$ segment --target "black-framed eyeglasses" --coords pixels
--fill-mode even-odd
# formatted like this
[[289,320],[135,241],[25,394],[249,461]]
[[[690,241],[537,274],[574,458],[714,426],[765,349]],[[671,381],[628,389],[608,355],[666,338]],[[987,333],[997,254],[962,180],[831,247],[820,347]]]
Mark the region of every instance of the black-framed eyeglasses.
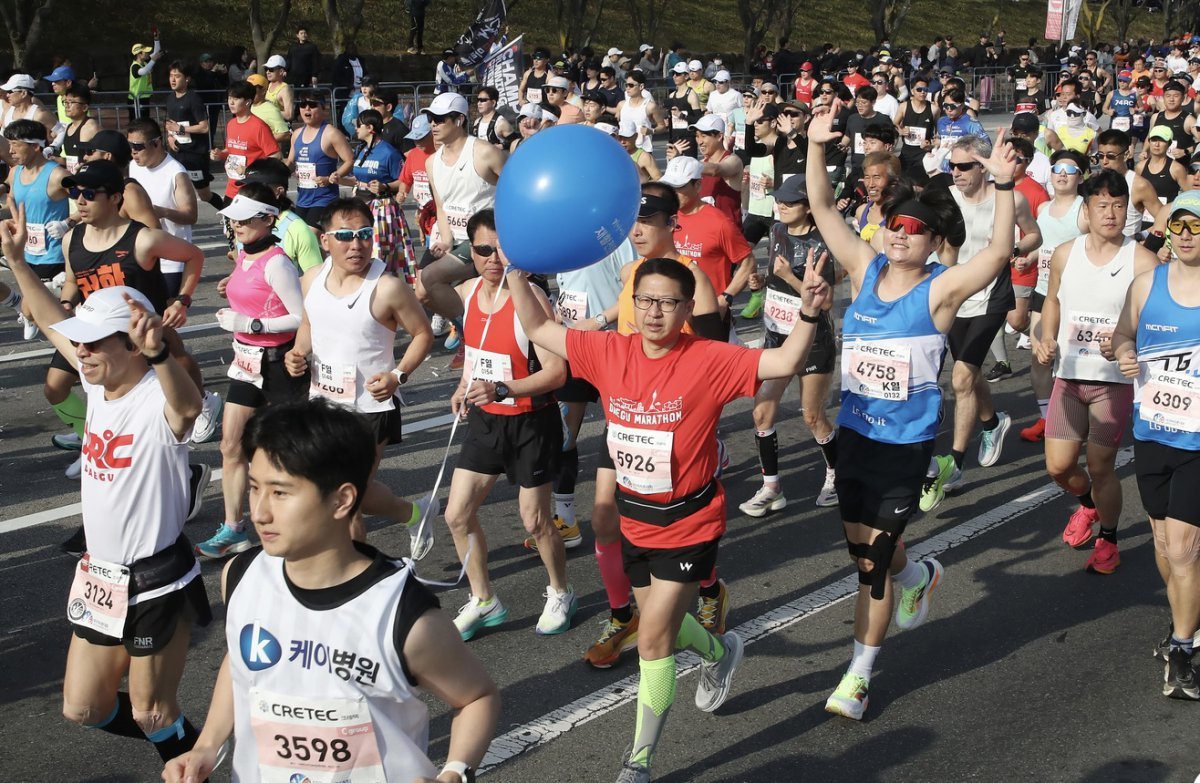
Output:
[[490,245],[473,245],[471,247],[473,252],[481,257],[487,258],[490,257],[496,253],[498,249],[494,246]]
[[95,201],[98,195],[102,194],[107,195],[108,191],[104,188],[83,188],[75,186],[67,188],[68,196],[75,201],[81,198],[87,201]]
[[638,310],[649,311],[656,303],[662,313],[670,313],[675,311],[679,304],[685,300],[670,297],[658,298],[642,295],[635,294],[633,298],[634,305]]
[[1097,152],[1092,156],[1094,160],[1117,160],[1125,157],[1125,153],[1101,152]]
[[341,243],[349,243],[355,240],[366,242],[373,242],[374,234],[374,228],[370,226],[354,229],[344,228],[331,231],[325,233]]

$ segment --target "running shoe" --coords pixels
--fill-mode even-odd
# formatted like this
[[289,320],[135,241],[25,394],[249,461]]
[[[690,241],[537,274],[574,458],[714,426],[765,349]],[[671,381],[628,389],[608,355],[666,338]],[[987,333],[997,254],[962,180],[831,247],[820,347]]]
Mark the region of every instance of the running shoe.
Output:
[[713,662],[701,661],[699,678],[695,695],[695,705],[703,712],[714,712],[726,701],[734,673],[739,665],[744,653],[744,645],[737,633],[729,632],[719,636],[726,653],[719,661]]
[[223,409],[223,401],[218,393],[205,391],[203,396],[202,409],[193,426],[191,442],[197,444],[208,442],[213,439],[221,420],[221,413]]
[[719,635],[725,633],[727,615],[729,608],[727,584],[722,580],[718,580],[719,590],[718,597],[710,598],[700,595],[698,600],[697,619],[706,630],[715,635]]
[[569,588],[564,591],[558,591],[548,585],[545,593],[546,601],[544,609],[535,627],[536,635],[553,635],[560,634],[568,630],[578,607],[578,601],[573,589]]
[[1166,636],[1155,646],[1152,654],[1154,658],[1164,663],[1168,662],[1168,658],[1171,646],[1173,627],[1168,628]]
[[1006,413],[998,411],[997,416],[999,420],[998,426],[991,430],[982,430],[980,438],[980,444],[978,454],[978,460],[981,466],[988,467],[995,465],[999,460],[1002,452],[1004,439],[1011,426],[1011,417]]
[[930,594],[939,586],[944,572],[943,566],[935,558],[919,561],[926,573],[925,578],[920,586],[913,588],[901,588],[896,610],[896,625],[903,630],[909,630],[920,626],[926,619],[929,609]]
[[468,603],[461,608],[454,620],[455,625],[464,641],[468,641],[475,636],[477,632],[484,628],[495,627],[505,622],[508,616],[508,610],[503,606],[498,597],[494,596],[485,604],[477,597],[472,595]]
[[635,614],[628,623],[623,623],[610,616],[604,621],[604,627],[599,639],[589,647],[585,653],[584,660],[594,668],[607,669],[615,665],[623,652],[636,649],[637,643],[639,616]]
[[1119,549],[1117,545],[1102,538],[1097,538],[1093,551],[1086,564],[1085,569],[1090,573],[1095,573],[1107,575],[1114,573],[1120,563]]
[[761,518],[769,511],[778,511],[784,509],[787,504],[786,498],[780,491],[774,490],[764,484],[751,499],[739,505],[740,511],[750,517]]
[[57,434],[52,436],[52,445],[56,448],[69,451],[80,451],[82,447],[83,442],[81,437],[73,432],[65,434]]
[[739,316],[744,319],[754,319],[761,315],[765,298],[765,290],[761,289],[750,292],[750,296],[746,306],[740,311]]
[[650,783],[651,780],[649,768],[639,763],[631,761],[631,757],[633,748],[630,746],[626,750],[622,757],[622,769],[617,778],[615,783]]
[[460,341],[456,352],[448,365],[448,369],[453,370],[463,369],[465,362],[465,347]]
[[208,465],[200,464],[189,464],[189,512],[184,522],[193,521],[202,509],[203,494],[209,483],[211,475],[211,469]]
[[245,531],[238,532],[223,522],[214,535],[206,541],[195,546],[195,552],[202,559],[218,559],[245,551],[253,545]]
[[827,701],[825,707],[827,712],[855,720],[861,720],[869,703],[868,690],[868,680],[847,670],[837,688]]
[[82,454],[65,470],[64,474],[67,478],[74,479],[79,479],[82,471]]
[[1172,648],[1169,652],[1164,674],[1163,694],[1171,698],[1186,700],[1200,700],[1200,686],[1198,686],[1192,661],[1193,656],[1181,648]]
[[[576,522],[569,525],[556,514],[553,519],[556,528],[562,538],[565,549],[574,549],[582,544],[581,526]],[[538,550],[536,538],[528,535],[524,540],[524,547],[529,550],[534,551]]]
[[931,512],[939,506],[945,496],[948,483],[955,482],[961,483],[962,471],[957,467],[953,457],[949,455],[934,456],[938,467],[938,472],[936,476],[927,476],[924,481],[919,502],[919,508],[926,513]]
[[[81,524],[70,537],[59,545],[60,550],[67,554],[76,558],[81,558],[87,550],[87,545],[84,527]],[[1168,637],[1168,647],[1169,645],[1169,635]]]
[[1085,546],[1091,541],[1094,534],[1093,527],[1100,520],[1097,509],[1079,506],[1071,516],[1067,525],[1062,534],[1062,541],[1073,548],[1079,549]]
[[836,486],[836,473],[834,468],[828,467],[826,469],[824,482],[816,500],[815,505],[819,507],[829,507],[837,505],[839,501]]
[[985,376],[985,380],[990,383],[995,383],[1001,380],[1012,376],[1013,372],[1009,362],[1000,361],[993,365]]
[[455,350],[459,348],[462,343],[461,336],[456,326],[450,323],[444,346],[445,350]]
[[35,339],[38,335],[40,331],[38,325],[31,319],[26,318],[23,313],[18,313],[17,322],[23,326],[23,339],[29,341]]
[[417,561],[421,560],[428,555],[432,548],[434,539],[433,528],[434,522],[440,511],[440,504],[437,498],[431,494],[417,500],[415,504],[419,511],[418,521],[410,529],[410,556],[412,560]]
[[448,332],[450,327],[448,322],[444,317],[439,314],[434,314],[431,320],[431,328],[435,337],[440,337],[445,336]]
[[1022,334],[1017,339],[1016,348],[1019,350],[1031,350],[1031,341],[1028,335]]
[[1021,439],[1025,441],[1035,443],[1044,441],[1045,436],[1046,422],[1044,418],[1039,417],[1034,424],[1021,430],[1019,434]]

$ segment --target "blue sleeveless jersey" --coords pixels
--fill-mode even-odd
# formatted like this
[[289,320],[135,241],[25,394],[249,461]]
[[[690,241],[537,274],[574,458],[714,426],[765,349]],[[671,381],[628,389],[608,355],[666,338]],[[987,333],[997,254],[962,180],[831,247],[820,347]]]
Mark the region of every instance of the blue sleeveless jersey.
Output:
[[843,320],[843,343],[841,361],[841,406],[837,423],[876,441],[894,444],[917,443],[933,439],[937,432],[942,398],[938,380],[947,345],[946,336],[936,328],[930,315],[929,302],[931,282],[947,268],[936,264],[929,265],[930,275],[907,294],[891,302],[882,301],[875,290],[879,276],[888,259],[881,254],[871,261],[858,296],[846,310]]
[[1173,300],[1168,289],[1168,274],[1177,262],[1159,266],[1153,270],[1152,287],[1142,310],[1136,333],[1136,351],[1142,372],[1135,382],[1134,435],[1137,440],[1154,442],[1187,451],[1200,451],[1200,307],[1183,307]]
[[25,206],[27,228],[29,235],[26,245],[26,261],[32,265],[56,265],[64,263],[61,240],[50,237],[46,232],[45,225],[51,222],[66,220],[70,215],[71,199],[53,200],[48,196],[48,186],[53,170],[58,167],[56,163],[48,162],[42,166],[33,183],[26,185],[21,182],[21,175],[26,167],[17,165],[13,173],[12,195],[15,202]]
[[305,187],[309,177],[327,177],[337,169],[339,160],[325,153],[321,146],[321,140],[330,127],[328,123],[323,123],[313,140],[307,143],[303,143],[303,131],[300,136],[295,150],[295,159],[297,174],[301,185],[297,190],[296,205],[302,208],[326,206],[338,198],[339,189],[335,184],[321,187]]

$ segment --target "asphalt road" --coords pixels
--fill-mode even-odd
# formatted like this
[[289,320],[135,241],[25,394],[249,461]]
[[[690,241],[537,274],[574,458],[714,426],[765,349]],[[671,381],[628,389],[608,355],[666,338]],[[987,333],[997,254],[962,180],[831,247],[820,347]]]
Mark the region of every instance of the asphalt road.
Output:
[[[1200,769],[1195,740],[1200,706],[1161,697],[1162,668],[1149,655],[1167,624],[1166,595],[1154,568],[1152,547],[1126,453],[1120,474],[1125,492],[1121,569],[1109,578],[1084,573],[1086,554],[1067,549],[1058,538],[1072,506],[1046,478],[1040,448],[1015,436],[1036,414],[1028,379],[1029,352],[1011,351],[1018,374],[993,386],[999,408],[1011,412],[1015,421],[999,465],[984,470],[968,452],[967,484],[931,515],[913,520],[907,538],[917,553],[936,554],[947,569],[927,623],[917,630],[893,633],[878,660],[867,717],[861,724],[826,715],[822,705],[850,659],[853,581],[835,509],[817,509],[812,502],[823,478],[821,456],[804,429],[793,387],[778,429],[787,509],[757,521],[732,513],[719,564],[732,594],[729,624],[750,642],[728,702],[714,715],[699,713],[690,702],[696,675],[685,672],[655,765],[656,781],[790,781],[1193,781]],[[40,393],[46,357],[25,355],[48,346],[44,341],[24,342],[11,315],[3,315],[0,330],[0,695],[0,775],[14,781],[151,781],[161,767],[149,745],[80,729],[61,718],[61,682],[69,631],[63,612],[73,561],[55,548],[78,524],[78,486],[61,473],[75,456],[52,448],[49,437],[62,429]],[[609,671],[591,670],[580,659],[606,613],[586,523],[583,546],[570,552],[568,576],[582,600],[573,630],[554,638],[533,635],[546,581],[538,561],[524,550],[514,490],[501,482],[481,512],[494,549],[490,556],[496,588],[510,610],[510,621],[470,642],[502,689],[504,707],[485,777],[498,781],[612,781],[632,734],[637,667],[633,652]],[[445,369],[450,355],[439,348],[405,387],[406,442],[389,450],[380,475],[395,491],[415,497],[430,490],[446,447],[448,398],[457,375]],[[216,564],[203,571],[218,621],[196,634],[180,699],[193,722],[201,724],[224,648]],[[723,426],[733,461],[725,485],[735,505],[753,494],[759,481],[748,400],[729,405]],[[211,323],[218,302],[213,285],[228,268],[209,206],[203,205],[198,242],[209,246],[204,284],[189,317],[193,327]],[[229,342],[214,328],[201,328],[186,335],[211,387],[222,392]],[[582,433],[579,509],[586,522],[601,424],[593,409]],[[434,551],[418,567],[425,579],[453,579],[459,570],[448,535],[439,523]],[[199,519],[187,527],[192,540],[204,540],[221,520],[219,483],[212,484]],[[407,532],[375,524],[369,539],[390,554],[407,555]],[[445,759],[449,722],[445,709],[432,704],[431,758]],[[438,593],[449,612],[466,602],[465,587]],[[217,445],[195,448],[193,459],[220,466]],[[757,326],[744,324],[745,339],[757,337]]]

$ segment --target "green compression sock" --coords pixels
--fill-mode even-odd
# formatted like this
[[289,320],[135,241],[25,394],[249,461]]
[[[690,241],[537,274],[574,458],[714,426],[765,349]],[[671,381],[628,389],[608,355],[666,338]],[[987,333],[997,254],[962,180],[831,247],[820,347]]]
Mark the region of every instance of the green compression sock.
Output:
[[63,402],[52,406],[54,411],[63,423],[72,428],[81,439],[85,436],[84,423],[86,415],[86,404],[84,400],[72,391]]
[[693,615],[685,614],[676,642],[676,649],[688,649],[694,651],[704,660],[711,663],[721,660],[724,656],[725,650],[719,638],[706,630]]
[[649,768],[658,741],[665,723],[667,715],[674,701],[676,684],[676,669],[674,655],[662,659],[652,660],[640,659],[640,676],[638,690],[636,725],[631,761]]

